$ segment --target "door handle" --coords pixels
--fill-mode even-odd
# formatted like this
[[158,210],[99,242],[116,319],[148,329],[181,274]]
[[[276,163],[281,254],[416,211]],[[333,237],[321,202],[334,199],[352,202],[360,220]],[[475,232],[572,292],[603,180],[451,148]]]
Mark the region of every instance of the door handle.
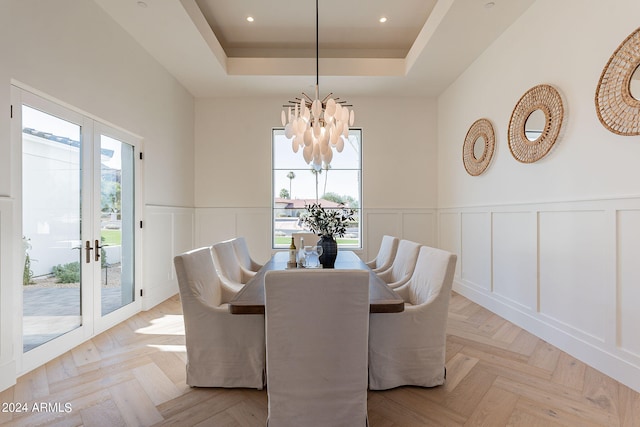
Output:
[[85,259],[86,263],[90,263],[91,262],[91,258],[90,251],[94,249],[91,246],[90,240],[89,242],[88,239],[85,243],[86,258]]
[[95,241],[94,239],[94,246],[95,250],[94,254],[95,258],[94,258],[97,263],[100,259],[101,251],[99,250],[103,247],[99,245],[100,241],[96,239]]

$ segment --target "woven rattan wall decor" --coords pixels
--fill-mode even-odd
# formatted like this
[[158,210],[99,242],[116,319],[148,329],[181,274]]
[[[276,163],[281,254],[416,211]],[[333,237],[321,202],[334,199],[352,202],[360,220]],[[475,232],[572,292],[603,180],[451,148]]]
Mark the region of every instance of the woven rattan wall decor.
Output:
[[604,68],[596,90],[595,101],[597,114],[600,121],[605,127],[615,134],[631,136],[640,134],[640,100],[633,97],[630,91],[631,78],[634,72],[640,65],[640,28],[638,28],[623,41],[613,54]]
[[[531,88],[520,98],[513,111],[510,119],[508,131],[508,142],[510,151],[516,160],[525,163],[533,163],[546,156],[555,143],[559,134],[564,114],[563,104],[560,95],[556,89],[549,85],[543,84]],[[541,110],[545,117],[545,123],[538,136],[535,140],[530,140],[527,135],[525,126],[528,118],[537,110]]]
[[[493,127],[490,121],[483,118],[474,122],[469,129],[465,138],[463,146],[463,163],[466,170],[471,176],[477,176],[483,173],[487,168],[492,158],[495,147],[495,135]],[[475,152],[476,144],[484,143],[484,147],[481,155],[478,157]]]

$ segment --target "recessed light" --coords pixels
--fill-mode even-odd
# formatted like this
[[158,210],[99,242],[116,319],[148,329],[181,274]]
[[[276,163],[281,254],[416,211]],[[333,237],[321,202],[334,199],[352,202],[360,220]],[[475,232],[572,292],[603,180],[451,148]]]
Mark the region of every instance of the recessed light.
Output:
[[489,9],[495,6],[495,2],[489,2],[485,4],[485,8]]
[[147,6],[148,6],[146,2],[142,1],[138,1],[137,4],[139,7],[143,8],[147,8]]
[[380,23],[384,23],[387,22],[387,18],[383,16],[384,17],[380,17],[379,20]]
[[249,16],[245,19],[249,22],[254,22],[254,18],[251,16]]

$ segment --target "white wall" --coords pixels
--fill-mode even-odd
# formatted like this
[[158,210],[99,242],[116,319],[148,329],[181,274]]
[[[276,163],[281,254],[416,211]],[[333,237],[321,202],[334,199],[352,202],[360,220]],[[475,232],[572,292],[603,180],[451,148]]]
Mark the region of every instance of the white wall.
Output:
[[[438,196],[440,245],[459,254],[455,289],[629,386],[640,391],[640,336],[635,328],[640,322],[637,305],[640,294],[639,240],[640,220],[640,170],[636,164],[640,153],[640,137],[621,137],[607,131],[598,120],[593,99],[601,72],[614,50],[638,25],[640,2],[629,0],[602,2],[591,0],[537,0],[438,100]],[[562,96],[566,114],[560,136],[550,155],[533,164],[521,164],[512,157],[507,144],[507,129],[511,113],[520,96],[531,87],[544,83],[553,85]],[[492,121],[496,132],[496,152],[485,174],[473,178],[464,171],[461,155],[463,140],[472,122],[483,117]]]
[[[245,236],[251,251],[259,261],[266,261],[271,254],[271,128],[280,126],[281,105],[293,94],[284,94],[277,98],[227,98],[201,99],[196,101],[195,136],[196,140],[195,157],[196,245],[203,245],[240,235]],[[356,116],[355,127],[363,128],[363,251],[359,254],[364,258],[374,257],[383,234],[388,233],[428,244],[436,244],[435,221],[437,164],[436,159],[436,104],[434,99],[402,98],[368,98],[356,99],[340,94],[354,105]]]
[[[193,133],[194,103],[191,95],[94,2],[83,0],[2,0],[0,4],[0,105],[10,106],[10,87],[13,83],[25,88],[30,88],[103,121],[142,137],[145,157],[143,190],[146,209],[152,214],[159,207],[176,213],[178,219],[184,207],[192,208],[194,203],[193,180],[193,164],[194,160]],[[19,172],[12,162],[12,157],[19,160],[19,147],[12,146],[9,114],[0,114],[0,198],[2,230],[0,241],[3,250],[0,268],[0,326],[2,330],[0,345],[0,390],[15,380],[13,337],[14,324],[13,317],[15,307],[7,304],[20,289],[20,256],[12,260],[4,254],[20,254],[22,250],[19,231]],[[145,275],[152,276],[157,266],[166,270],[171,268],[171,260],[153,256],[164,248],[182,248],[184,227],[175,227],[176,236],[164,229],[155,230],[162,235],[162,239],[152,239],[153,245],[145,245]],[[145,303],[147,307],[176,291],[175,282],[148,286]],[[189,228],[187,238],[191,242],[194,234]],[[12,266],[12,280],[6,276]],[[154,230],[154,220],[150,222],[150,230]],[[146,211],[138,214],[144,220]]]

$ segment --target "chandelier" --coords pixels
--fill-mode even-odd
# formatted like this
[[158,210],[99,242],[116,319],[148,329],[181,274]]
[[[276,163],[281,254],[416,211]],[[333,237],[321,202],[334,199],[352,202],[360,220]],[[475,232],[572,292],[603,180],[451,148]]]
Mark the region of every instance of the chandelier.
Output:
[[297,97],[282,107],[287,108],[281,112],[281,119],[286,139],[292,140],[292,149],[296,154],[302,147],[302,155],[307,164],[311,164],[317,172],[322,168],[328,169],[333,157],[333,148],[339,153],[344,149],[345,140],[349,134],[349,126],[353,126],[354,120],[354,111],[348,109],[353,106],[337,98],[333,99],[331,92],[321,100],[319,96],[319,77],[318,0],[316,0],[316,73],[315,98],[313,99],[303,92],[301,98]]

